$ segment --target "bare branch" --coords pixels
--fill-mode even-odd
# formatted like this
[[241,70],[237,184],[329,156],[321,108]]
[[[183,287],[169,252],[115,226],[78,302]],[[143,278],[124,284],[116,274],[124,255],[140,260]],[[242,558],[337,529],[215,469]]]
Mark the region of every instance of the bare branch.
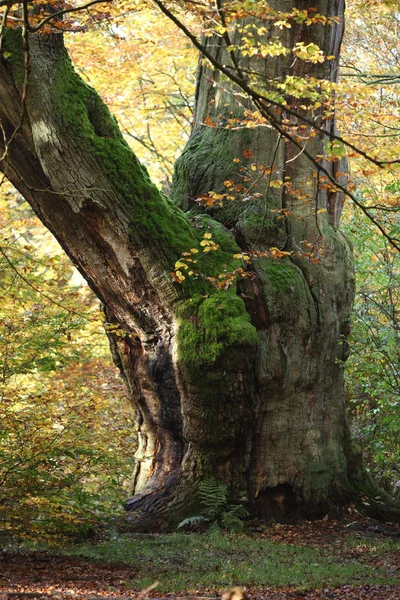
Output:
[[45,18],[41,21],[35,26],[29,26],[29,32],[34,33],[38,31],[45,25],[49,23],[54,19],[59,18],[68,13],[73,13],[85,10],[94,5],[102,3],[106,3],[108,4],[112,2],[112,0],[91,0],[89,3],[76,7],[55,12]]

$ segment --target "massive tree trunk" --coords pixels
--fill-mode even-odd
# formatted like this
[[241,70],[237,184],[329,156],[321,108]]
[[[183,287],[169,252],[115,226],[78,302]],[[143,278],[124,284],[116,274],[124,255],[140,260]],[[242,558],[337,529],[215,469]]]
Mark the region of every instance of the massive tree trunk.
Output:
[[[326,191],[309,159],[271,127],[245,128],[235,132],[217,126],[233,118],[243,122],[243,99],[223,90],[232,87],[219,72],[201,64],[198,83],[195,125],[189,142],[176,167],[173,195],[176,202],[185,210],[196,209],[197,199],[210,190],[222,194],[226,191],[226,180],[239,184],[256,168],[256,174],[238,199],[210,211],[214,218],[229,228],[243,251],[266,251],[272,246],[291,253],[286,259],[252,258],[253,279],[238,282],[238,291],[257,330],[257,347],[253,356],[254,371],[247,374],[252,394],[247,394],[251,417],[251,437],[244,470],[247,492],[245,496],[260,516],[282,518],[288,513],[299,511],[310,516],[325,514],[331,505],[342,503],[349,491],[348,456],[351,452],[344,405],[343,366],[347,351],[346,337],[348,333],[354,290],[351,250],[347,241],[337,229],[344,198],[340,192]],[[318,3],[318,12],[328,17],[339,16],[338,25],[293,26],[278,33],[284,47],[293,48],[298,41],[316,44],[326,57],[334,55],[337,59],[318,64],[293,60],[293,56],[265,59],[262,69],[266,77],[266,89],[271,88],[270,80],[284,82],[286,77],[312,77],[336,82],[343,27],[344,1]],[[230,64],[223,39],[207,38],[207,48],[220,64]],[[314,158],[323,155],[326,140],[321,134],[307,139],[307,150]],[[309,1],[269,2],[269,7],[291,13],[294,5],[300,10],[310,7]],[[257,58],[241,64],[244,72],[262,70]],[[269,186],[269,177],[260,177],[260,166],[273,170],[274,187]],[[264,44],[272,42],[277,34],[276,27],[262,34]],[[305,100],[289,99],[288,104],[299,113]],[[228,463],[238,471],[234,440]],[[332,173],[338,168],[334,161],[323,165]],[[232,42],[240,46],[240,34],[232,32]],[[323,124],[326,129],[335,130],[334,119]],[[204,127],[204,123],[216,124],[216,128]],[[302,130],[305,138],[310,134],[307,127]],[[306,257],[307,248],[315,251]],[[239,157],[241,170],[235,168]]]
[[[206,118],[243,117],[243,106],[235,105],[235,96],[220,88],[221,76],[202,66],[199,71],[196,120],[190,140],[177,166],[172,203],[155,188],[145,170],[125,143],[114,120],[95,92],[74,73],[60,34],[30,35],[30,72],[25,117],[0,166],[58,240],[104,304],[114,359],[124,378],[137,413],[139,444],[132,499],[126,502],[131,528],[146,530],[169,527],[196,511],[198,483],[211,475],[228,486],[233,501],[245,502],[258,517],[320,516],[350,500],[362,482],[360,462],[352,450],[346,422],[343,387],[343,365],[354,286],[351,253],[348,242],[336,228],[343,198],[324,189],[313,165],[293,144],[283,141],[272,128],[230,130],[203,126]],[[23,73],[19,31],[7,31],[0,71],[1,153],[20,122]],[[268,31],[264,36],[278,35],[290,49],[297,40],[319,45],[325,55],[338,55],[343,26],[344,1],[274,2],[281,9],[314,7],[327,16],[340,16],[338,25],[295,25],[290,29]],[[262,176],[245,203],[240,198],[207,213],[194,199],[211,190],[222,191],[226,180],[241,181],[241,167],[251,163],[274,167],[274,179],[291,184],[271,188]],[[265,74],[280,78],[291,75],[336,79],[338,60],[318,65],[278,57],[264,60]],[[249,274],[226,289],[217,289],[209,279],[234,272],[242,263],[234,255],[254,250],[267,252],[273,246],[291,253],[280,259],[264,256],[252,258]],[[177,260],[195,248],[198,259],[195,269],[200,275],[175,284],[170,274]],[[316,157],[323,154],[324,140],[320,134],[309,139],[306,150]],[[219,249],[202,255],[204,233],[211,234]],[[300,251],[304,240],[319,250],[317,263]],[[217,58],[225,60],[220,41],[210,38],[207,43]]]

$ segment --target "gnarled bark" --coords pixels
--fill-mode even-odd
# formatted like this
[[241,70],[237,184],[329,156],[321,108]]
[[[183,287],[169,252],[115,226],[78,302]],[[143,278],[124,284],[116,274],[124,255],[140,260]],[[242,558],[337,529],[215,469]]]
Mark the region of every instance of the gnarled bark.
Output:
[[[292,253],[289,258],[278,260],[259,258],[253,260],[254,279],[238,284],[257,331],[258,341],[255,359],[255,388],[256,398],[250,457],[247,473],[247,499],[261,517],[283,517],[290,512],[317,515],[328,511],[330,506],[343,502],[350,488],[345,445],[347,434],[343,388],[343,363],[354,290],[351,250],[346,240],[336,229],[343,199],[339,193],[327,194],[312,175],[315,168],[296,146],[285,140],[272,128],[234,131],[205,127],[203,123],[237,115],[243,118],[243,109],[233,94],[225,91],[228,85],[221,74],[201,65],[194,127],[191,138],[176,168],[174,198],[184,209],[195,208],[197,198],[211,189],[223,194],[227,178],[241,184],[242,178],[233,161],[238,156],[245,167],[255,163],[274,168],[274,178],[283,182],[280,188],[269,188],[267,178],[261,178],[257,187],[253,184],[245,203],[239,199],[210,212],[216,219],[229,225],[243,251],[262,250],[275,246]],[[283,44],[291,49],[297,41],[317,44],[324,54],[338,57],[343,28],[343,2],[320,2],[319,11],[328,17],[340,16],[338,26],[294,26],[279,35]],[[291,75],[336,80],[338,60],[316,65],[279,56],[265,61],[265,75],[277,81]],[[208,38],[207,47],[223,65],[229,61],[223,40]],[[303,239],[323,251],[315,263],[298,255]],[[307,151],[315,157],[324,153],[324,137],[319,135],[308,140]],[[260,70],[259,60],[250,60],[242,66],[245,73],[252,68]],[[292,10],[293,2],[270,3],[280,10]],[[272,26],[264,37],[266,43],[276,35],[277,30]],[[308,7],[309,2],[294,3],[300,10]],[[326,163],[325,167],[333,171],[335,163]],[[335,127],[332,122],[324,124],[327,129]],[[291,181],[291,188],[285,187],[285,181]],[[282,208],[288,216],[282,221]]]

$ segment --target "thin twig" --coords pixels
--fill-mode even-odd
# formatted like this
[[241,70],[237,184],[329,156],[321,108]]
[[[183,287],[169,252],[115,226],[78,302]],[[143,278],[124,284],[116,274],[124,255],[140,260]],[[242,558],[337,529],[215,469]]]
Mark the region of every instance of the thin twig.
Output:
[[113,0],[93,0],[88,3],[84,5],[76,7],[55,12],[45,18],[41,21],[35,26],[29,26],[29,32],[34,33],[38,31],[45,25],[49,23],[54,19],[58,18],[66,14],[73,12],[77,12],[85,10],[92,6],[96,4],[105,3],[109,3]]
[[9,265],[22,281],[25,283],[35,291],[48,300],[53,304],[72,314],[74,314],[88,321],[88,317],[78,312],[63,305],[52,298],[37,288],[25,277],[21,273],[15,266],[4,251],[5,250],[0,246],[0,253],[4,258]]

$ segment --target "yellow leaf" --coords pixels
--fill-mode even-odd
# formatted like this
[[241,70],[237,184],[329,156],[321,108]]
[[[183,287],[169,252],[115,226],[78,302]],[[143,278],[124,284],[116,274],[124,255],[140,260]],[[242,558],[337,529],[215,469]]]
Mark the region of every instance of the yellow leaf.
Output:
[[184,263],[178,260],[175,264],[175,269],[178,269],[183,268],[188,269],[188,265],[187,265]]

